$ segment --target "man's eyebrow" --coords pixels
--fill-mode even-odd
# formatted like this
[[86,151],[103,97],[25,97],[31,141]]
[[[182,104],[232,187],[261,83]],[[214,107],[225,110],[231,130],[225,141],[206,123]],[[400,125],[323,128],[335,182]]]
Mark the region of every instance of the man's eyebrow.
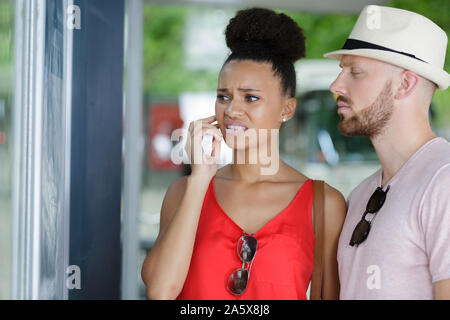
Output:
[[360,67],[360,64],[359,63],[354,61],[348,62],[343,62],[341,61],[339,65],[339,66],[341,69],[345,67],[350,67],[348,68],[356,67]]

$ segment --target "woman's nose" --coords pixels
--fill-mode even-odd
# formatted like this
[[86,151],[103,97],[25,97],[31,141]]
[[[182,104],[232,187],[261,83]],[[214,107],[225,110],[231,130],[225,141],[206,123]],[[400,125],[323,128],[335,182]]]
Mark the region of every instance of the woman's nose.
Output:
[[229,105],[226,109],[225,112],[228,116],[233,117],[235,117],[241,115],[243,112],[242,105],[238,102],[236,100],[232,100]]

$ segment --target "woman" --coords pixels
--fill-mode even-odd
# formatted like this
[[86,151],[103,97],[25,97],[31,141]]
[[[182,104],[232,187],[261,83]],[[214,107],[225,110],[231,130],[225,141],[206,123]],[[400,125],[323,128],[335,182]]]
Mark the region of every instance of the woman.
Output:
[[[159,235],[143,266],[142,277],[147,287],[147,295],[151,299],[306,299],[306,293],[313,269],[314,232],[311,214],[313,192],[311,180],[282,161],[274,150],[273,136],[283,123],[294,116],[296,105],[295,93],[296,77],[293,62],[304,56],[304,36],[297,24],[287,16],[265,9],[256,8],[239,11],[226,28],[226,42],[232,52],[224,64],[219,75],[216,105],[216,115],[190,123],[186,150],[191,159],[192,171],[190,176],[180,178],[169,187],[162,205]],[[338,191],[325,184],[325,231],[323,288],[322,293],[324,299],[337,299],[339,292],[337,264],[337,242],[345,215],[345,200]],[[219,154],[222,138],[233,150],[234,162],[218,170],[218,165],[210,160]],[[199,146],[205,134],[214,136],[211,156],[206,155]],[[274,170],[263,173],[270,165],[262,162],[261,149],[277,163]],[[250,132],[257,133],[243,142],[238,138]],[[192,150],[201,150],[201,161],[196,160]],[[255,150],[258,157],[250,157]]]

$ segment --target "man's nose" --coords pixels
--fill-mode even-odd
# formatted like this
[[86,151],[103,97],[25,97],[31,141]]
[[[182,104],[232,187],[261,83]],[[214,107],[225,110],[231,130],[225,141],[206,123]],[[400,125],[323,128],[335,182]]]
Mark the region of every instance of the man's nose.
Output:
[[346,95],[346,90],[342,80],[343,74],[343,72],[341,72],[335,80],[334,80],[330,86],[330,91],[334,94],[339,96],[342,95]]

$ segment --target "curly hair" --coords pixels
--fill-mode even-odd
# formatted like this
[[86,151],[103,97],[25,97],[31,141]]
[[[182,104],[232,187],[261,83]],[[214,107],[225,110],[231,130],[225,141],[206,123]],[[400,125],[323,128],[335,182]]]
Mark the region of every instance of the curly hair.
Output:
[[275,75],[280,76],[283,93],[293,97],[295,96],[296,88],[296,78],[295,69],[293,63],[301,58],[305,56],[305,37],[302,30],[293,19],[282,13],[278,14],[272,10],[261,8],[253,8],[238,11],[235,17],[230,20],[225,32],[226,39],[226,43],[231,52],[224,64],[234,60],[250,60],[258,62],[271,62]]

